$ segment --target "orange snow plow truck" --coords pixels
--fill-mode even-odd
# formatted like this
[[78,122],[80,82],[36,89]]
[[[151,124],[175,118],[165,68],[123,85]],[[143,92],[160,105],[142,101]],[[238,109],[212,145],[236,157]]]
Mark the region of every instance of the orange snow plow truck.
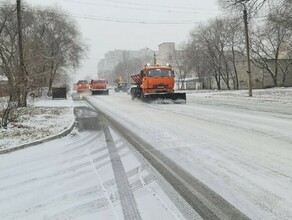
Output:
[[175,82],[174,77],[174,72],[170,65],[161,66],[157,64],[155,65],[150,65],[148,64],[144,66],[143,70],[141,70],[140,74],[132,75],[131,77],[137,86],[132,88],[130,92],[133,101],[136,98],[143,100],[141,101],[149,102],[157,100],[172,100],[179,103],[186,103],[186,93],[178,93],[174,92],[174,84]]
[[90,87],[87,80],[79,80],[76,85],[77,91],[78,93],[83,92],[88,92],[90,88]]
[[97,79],[99,80],[91,80],[90,84],[90,88],[92,95],[102,94],[109,95],[109,91],[107,87],[107,81],[102,79]]

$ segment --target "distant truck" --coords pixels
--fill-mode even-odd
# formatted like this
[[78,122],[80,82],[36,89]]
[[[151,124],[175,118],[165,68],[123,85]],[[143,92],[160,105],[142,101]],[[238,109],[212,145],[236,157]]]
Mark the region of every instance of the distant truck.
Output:
[[102,79],[99,79],[95,80],[91,80],[90,87],[90,88],[92,95],[96,95],[101,94],[109,95],[109,89],[107,87],[107,80]]
[[178,101],[181,103],[186,103],[186,93],[178,93],[174,92],[174,72],[171,66],[169,65],[162,66],[157,64],[154,65],[146,64],[139,74],[133,75],[131,77],[135,83],[136,83],[137,87],[131,88],[131,94],[132,100],[136,98],[140,99],[143,101],[147,102],[161,99],[164,100],[169,100]]
[[127,92],[128,88],[127,87],[127,82],[123,81],[121,77],[119,77],[119,78],[115,80],[116,85],[114,90],[116,91],[114,92]]
[[87,80],[79,80],[77,83],[77,92],[88,92],[90,88],[89,84]]

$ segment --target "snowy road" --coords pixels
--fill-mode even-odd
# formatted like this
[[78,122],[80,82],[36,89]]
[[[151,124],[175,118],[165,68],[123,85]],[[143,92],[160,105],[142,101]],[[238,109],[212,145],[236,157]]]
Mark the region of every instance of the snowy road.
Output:
[[[216,95],[204,94],[187,94],[187,104],[148,104],[130,100],[129,96],[123,93],[112,93],[108,96],[87,96],[90,102],[129,130],[128,134],[133,133],[153,148],[150,153],[169,158],[200,182],[206,185],[251,219],[292,219],[292,195],[291,191],[292,185],[292,103],[292,88],[285,96],[253,98],[243,97],[237,94]],[[75,110],[78,123],[78,129],[66,137],[8,154],[0,155],[0,219],[144,219],[201,219],[180,197],[140,155],[116,132],[98,119],[96,113],[84,110],[83,105]],[[197,184],[190,178],[189,187],[197,188]],[[214,207],[225,207],[221,201]]]
[[137,153],[118,135],[100,120],[100,116],[85,106],[75,107],[75,113],[79,128],[66,137],[35,146],[9,154],[0,155],[0,219],[37,219],[82,219],[86,220],[97,219],[180,219],[200,219],[200,217],[181,202],[175,193],[167,193],[172,189],[164,184],[159,176]]
[[291,102],[272,102],[268,100],[262,100],[232,97],[198,97],[194,95],[188,95],[187,105],[163,104],[149,104],[136,101],[132,102],[127,94],[120,93],[107,96],[88,96],[87,99],[105,113],[137,134],[144,140],[177,163],[195,177],[215,191],[247,216],[253,219],[292,219],[292,190],[292,123]]

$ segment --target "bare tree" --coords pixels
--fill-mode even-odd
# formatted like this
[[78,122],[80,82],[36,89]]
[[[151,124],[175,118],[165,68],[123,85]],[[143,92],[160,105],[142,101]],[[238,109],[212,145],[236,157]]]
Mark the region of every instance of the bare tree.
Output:
[[180,90],[185,89],[185,80],[186,78],[189,74],[191,69],[191,65],[189,65],[187,53],[187,44],[181,44],[178,49],[172,48],[170,48],[170,55],[172,59],[170,61],[173,67],[174,72],[175,70],[175,75],[178,76],[178,86]]
[[227,11],[232,12],[238,13],[242,11],[242,6],[246,7],[249,11],[251,13],[258,13],[258,11],[262,9],[264,6],[269,4],[275,0],[217,0],[219,6],[225,10],[229,10]]
[[203,46],[200,42],[195,39],[193,39],[188,42],[186,49],[187,62],[188,62],[192,72],[195,72],[197,77],[198,77],[201,84],[201,88],[204,89],[210,89],[211,87],[210,83],[211,81],[211,74],[212,70],[210,68],[209,70],[209,65],[206,52]]
[[283,0],[279,2],[278,5],[272,8],[270,13],[269,16],[269,20],[274,23],[278,25],[283,26],[290,30],[292,30],[292,1],[290,0]]
[[255,13],[255,14],[264,6],[266,2],[269,2],[269,0],[218,0],[219,4],[223,9],[231,11],[235,11],[235,13],[237,13],[242,10],[243,14],[244,29],[245,35],[246,51],[247,67],[249,96],[251,97],[252,95],[252,82],[251,71],[250,50],[250,42],[249,31],[248,22],[251,18],[251,14]]
[[85,53],[86,47],[81,41],[80,35],[73,20],[69,19],[65,14],[58,10],[54,9],[50,9],[43,11],[38,10],[38,17],[42,17],[41,18],[42,23],[39,24],[39,30],[41,31],[39,36],[42,40],[45,53],[42,57],[46,60],[46,64],[44,68],[45,71],[48,71],[49,77],[49,87],[48,96],[52,95],[51,94],[51,89],[54,82],[55,77],[59,74],[65,74],[68,69],[72,68],[76,68],[79,64],[81,59]]
[[210,67],[208,73],[208,75],[212,75],[216,81],[218,90],[219,89],[221,89],[221,82],[220,84],[221,79],[218,70],[220,69],[219,54],[218,56],[217,51],[214,47],[215,46],[213,45],[218,43],[216,36],[215,39],[212,36],[212,31],[210,27],[210,25],[204,24],[200,24],[197,28],[192,31],[191,36],[193,43],[193,45],[200,45],[201,54],[205,59],[205,61],[207,61],[202,64]]
[[224,32],[226,32],[226,45],[228,49],[226,49],[230,52],[227,56],[227,61],[226,65],[228,65],[230,69],[231,76],[233,83],[233,88],[238,90],[239,88],[238,73],[237,63],[242,60],[242,58],[244,55],[244,40],[242,22],[241,24],[240,19],[235,17],[236,18],[225,19],[225,25]]
[[16,6],[5,2],[3,6],[0,9],[1,12],[0,15],[0,67],[2,71],[8,79],[9,87],[9,95],[10,97],[9,102],[16,102],[18,105],[19,97],[18,98],[19,91],[14,88],[19,88],[18,81],[19,73],[18,52],[17,29],[17,23],[15,11],[16,11]]
[[230,82],[232,79],[233,83],[233,88],[238,89],[238,79],[237,72],[236,63],[243,47],[242,45],[241,28],[239,23],[226,18],[217,18],[213,20],[210,20],[207,25],[201,25],[194,30],[192,34],[193,45],[201,45],[200,51],[204,56],[205,60],[209,63],[204,64],[213,67],[209,68],[210,74],[207,75],[212,75],[216,81],[218,89],[221,89],[221,80],[225,83],[227,88],[231,90]]
[[[269,23],[276,27],[280,27],[284,29],[286,29],[289,34],[289,35],[291,39],[292,23],[292,1],[290,0],[280,0],[277,5],[271,9],[268,19]],[[279,63],[279,67],[281,70],[283,74],[282,84],[285,85],[286,78],[288,73],[288,70],[291,65],[292,53],[292,43],[290,39],[285,39],[280,46],[282,51],[283,49],[285,54],[284,57],[286,59],[282,59]]]
[[48,82],[49,91],[48,95],[50,95],[51,89],[56,75],[66,74],[69,70],[78,66],[81,59],[85,53],[86,47],[81,41],[81,36],[76,27],[75,22],[59,10],[53,9],[30,9],[29,6],[25,6],[26,11],[23,11],[22,16],[23,48],[23,60],[21,70],[25,69],[25,80],[22,79],[23,75],[19,67],[19,44],[17,40],[18,33],[15,9],[15,5],[7,3],[0,8],[4,12],[0,14],[0,29],[1,33],[0,48],[0,67],[8,78],[10,90],[10,101],[18,101],[18,106],[22,106],[21,101],[26,100],[27,92],[37,84]]
[[142,58],[131,58],[128,51],[122,53],[122,61],[118,63],[115,67],[113,71],[114,79],[117,79],[121,78],[126,81],[129,86],[131,81],[130,76],[138,73],[141,69],[145,63]]
[[286,43],[290,41],[292,34],[292,32],[288,30],[285,26],[280,26],[269,22],[263,27],[258,27],[256,33],[254,33],[254,41],[252,44],[253,59],[253,63],[260,68],[264,69],[269,73],[273,80],[274,86],[279,86],[278,77],[280,70],[281,70],[283,74],[283,79],[282,84],[284,84],[287,73],[289,67],[292,63],[291,59],[281,59],[280,55],[281,55],[283,47]]

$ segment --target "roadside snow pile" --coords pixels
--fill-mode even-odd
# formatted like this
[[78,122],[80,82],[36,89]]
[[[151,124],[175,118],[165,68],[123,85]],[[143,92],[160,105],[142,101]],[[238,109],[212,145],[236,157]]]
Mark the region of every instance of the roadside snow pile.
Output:
[[9,124],[7,129],[0,129],[0,150],[3,149],[10,148],[29,143],[59,134],[60,133],[71,126],[74,122],[73,105],[71,100],[51,100],[39,100],[34,103],[32,107],[24,108],[19,116],[16,121]]

